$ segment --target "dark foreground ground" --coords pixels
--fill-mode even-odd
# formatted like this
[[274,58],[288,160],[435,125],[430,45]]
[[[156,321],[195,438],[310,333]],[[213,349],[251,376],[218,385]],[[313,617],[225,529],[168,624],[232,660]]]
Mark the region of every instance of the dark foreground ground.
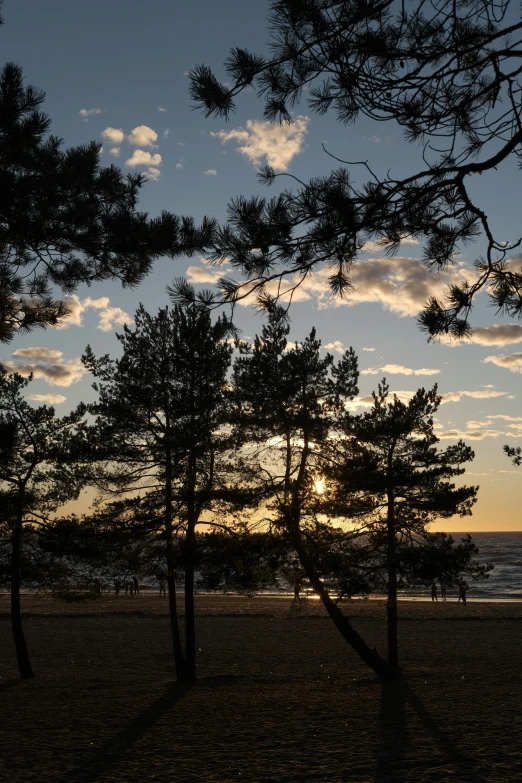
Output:
[[[175,687],[165,603],[152,596],[114,600],[112,596],[75,608],[30,596],[25,600],[26,630],[37,678],[23,683],[17,679],[5,596],[0,601],[0,781],[12,783],[147,783],[229,783],[297,783],[305,780],[326,783],[450,783],[498,783],[522,781],[522,604],[454,605],[402,604],[400,629],[402,661],[408,676],[403,683],[382,686],[349,649],[315,603],[290,617],[288,599],[199,598],[199,682],[186,692]],[[384,605],[373,602],[344,605],[367,640],[384,651]]]

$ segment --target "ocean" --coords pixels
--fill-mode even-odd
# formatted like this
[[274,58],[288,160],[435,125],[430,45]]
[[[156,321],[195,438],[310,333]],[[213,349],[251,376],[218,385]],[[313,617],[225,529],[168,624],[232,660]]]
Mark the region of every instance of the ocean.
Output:
[[[472,538],[479,550],[478,558],[482,563],[490,562],[495,566],[486,580],[475,582],[468,579],[469,589],[468,595],[470,599],[476,598],[485,600],[504,599],[522,600],[522,532],[504,532],[502,533],[472,533]],[[430,590],[402,591],[403,597],[424,596],[429,595]],[[458,542],[465,534],[451,533],[454,540]],[[456,595],[457,591],[448,589],[448,597]]]

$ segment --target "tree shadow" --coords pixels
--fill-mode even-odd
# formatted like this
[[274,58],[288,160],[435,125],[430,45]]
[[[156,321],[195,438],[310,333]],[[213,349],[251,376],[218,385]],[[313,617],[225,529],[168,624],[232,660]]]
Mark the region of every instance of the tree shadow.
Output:
[[55,783],[94,783],[108,770],[123,759],[138,741],[178,702],[182,699],[190,688],[190,686],[183,686],[173,683],[160,698],[134,718],[125,728],[109,739],[95,751],[93,756],[83,762]]
[[415,742],[415,737],[408,726],[407,708],[408,706],[415,712],[424,732],[431,737],[445,759],[445,763],[449,763],[466,783],[485,783],[486,779],[477,768],[476,762],[459,749],[433,716],[429,712],[408,682],[403,680],[395,682],[383,682],[379,720],[380,736],[380,747],[374,779],[374,783],[387,783],[391,780],[401,780],[406,770],[406,755]]

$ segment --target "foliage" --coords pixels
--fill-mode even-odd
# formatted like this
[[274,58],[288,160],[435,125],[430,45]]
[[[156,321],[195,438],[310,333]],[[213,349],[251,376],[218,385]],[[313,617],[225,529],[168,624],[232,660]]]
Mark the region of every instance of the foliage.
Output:
[[62,140],[49,134],[50,119],[41,109],[46,94],[32,86],[24,86],[21,68],[9,62],[0,73],[0,341],[8,342],[19,332],[56,324],[68,314],[67,303],[56,298],[55,288],[69,295],[82,283],[118,278],[127,287],[136,286],[150,270],[155,259],[165,255],[191,254],[204,246],[214,229],[213,221],[204,221],[200,228],[196,228],[193,219],[175,216],[166,212],[153,219],[137,209],[139,193],[145,181],[144,175],[123,174],[117,166],[100,167],[101,144],[95,143],[64,149]]
[[[454,264],[457,251],[482,233],[486,241],[486,256],[476,258],[476,274],[450,288],[445,303],[432,299],[419,322],[430,335],[449,332],[458,338],[469,333],[469,315],[476,293],[485,288],[498,309],[516,317],[522,312],[522,274],[505,261],[522,242],[521,236],[507,243],[497,238],[474,185],[474,176],[495,171],[500,164],[522,159],[521,107],[519,17],[510,15],[510,0],[479,0],[403,3],[393,0],[272,0],[268,25],[271,38],[270,56],[257,55],[234,47],[225,62],[226,82],[202,64],[190,71],[191,97],[207,116],[230,117],[238,94],[253,87],[263,101],[266,120],[292,123],[294,109],[305,97],[310,110],[321,115],[333,110],[341,123],[352,124],[361,116],[398,126],[407,142],[422,145],[422,165],[407,175],[377,174],[366,161],[345,161],[329,153],[342,167],[307,182],[297,181],[297,190],[285,190],[273,199],[238,197],[229,204],[229,221],[217,231],[212,243],[212,260],[230,260],[248,282],[220,281],[225,299],[234,300],[257,288],[261,304],[266,303],[266,284],[289,276],[296,286],[313,270],[331,267],[330,286],[336,296],[350,288],[350,269],[367,240],[378,240],[389,254],[397,253],[404,238],[416,238],[424,242],[424,259],[428,268],[443,269]],[[260,173],[260,181],[270,184],[280,175],[267,166]],[[358,166],[369,178],[358,186],[350,170]]]

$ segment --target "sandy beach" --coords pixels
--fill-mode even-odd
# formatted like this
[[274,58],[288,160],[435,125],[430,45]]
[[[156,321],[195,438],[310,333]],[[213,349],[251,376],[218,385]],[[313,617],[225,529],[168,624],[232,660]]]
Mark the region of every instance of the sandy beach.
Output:
[[[522,730],[522,603],[457,603],[405,602],[400,604],[400,641],[405,681],[383,686],[344,643],[317,602],[311,601],[299,612],[291,613],[289,598],[218,596],[198,596],[198,684],[187,691],[175,686],[166,602],[155,595],[131,597],[107,595],[85,604],[59,604],[47,596],[24,596],[25,629],[37,678],[26,682],[18,681],[10,632],[8,597],[0,597],[0,780],[12,783],[141,783],[148,781],[180,783],[244,781],[251,783],[296,783],[309,780],[330,783],[384,783],[388,781],[419,783],[479,782],[500,783],[522,779],[522,757],[519,740]],[[384,653],[384,603],[379,601],[345,603],[343,608],[366,639]]]

